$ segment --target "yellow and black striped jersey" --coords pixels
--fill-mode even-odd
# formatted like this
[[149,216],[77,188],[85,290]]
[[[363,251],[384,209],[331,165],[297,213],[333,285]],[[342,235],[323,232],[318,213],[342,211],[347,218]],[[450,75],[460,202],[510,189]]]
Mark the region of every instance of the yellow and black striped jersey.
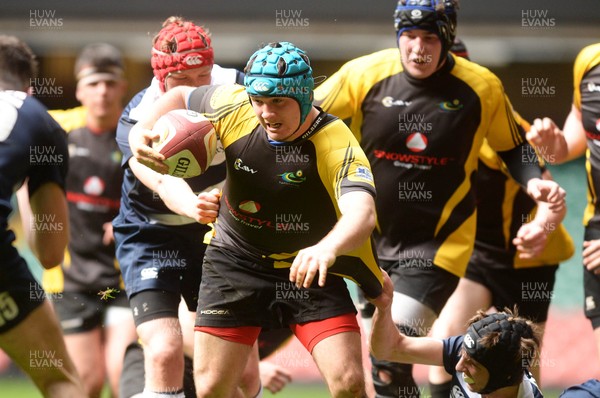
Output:
[[496,151],[508,151],[524,143],[524,132],[514,119],[511,105],[498,78],[487,69],[461,58],[450,57],[443,67],[428,79],[415,79],[403,71],[398,48],[391,48],[349,61],[315,90],[315,101],[326,111],[346,120],[370,160],[378,193],[377,199],[378,225],[375,236],[378,255],[382,259],[393,261],[416,257],[429,261],[458,276],[463,275],[473,249],[476,223],[475,201],[473,186],[478,163],[479,150],[485,137]]
[[573,103],[575,107],[581,111],[582,124],[586,132],[588,147],[586,154],[586,167],[588,182],[588,203],[584,212],[583,224],[600,230],[600,211],[597,193],[600,186],[600,63],[600,42],[586,47],[579,52],[574,64],[574,92]]
[[515,268],[534,267],[548,265],[553,265],[569,259],[574,253],[574,243],[564,226],[561,224],[550,233],[545,248],[541,254],[533,259],[520,259],[515,246],[511,243],[522,224],[532,221],[535,216],[536,206],[535,202],[525,191],[522,186],[513,179],[508,172],[504,163],[497,153],[485,141],[480,153],[480,162],[475,186],[477,193],[477,224],[476,241],[488,250],[490,256],[493,252],[498,253],[497,264],[509,263]]
[[[344,123],[334,116],[321,112],[307,131],[294,142],[278,143],[269,140],[266,132],[259,123],[243,86],[237,85],[200,87],[189,96],[189,108],[202,113],[211,120],[225,150],[227,177],[222,193],[218,218],[209,244],[229,248],[276,267],[290,267],[294,257],[300,249],[314,245],[331,231],[341,215],[337,200],[347,192],[359,190],[375,195],[374,183],[368,160],[357,141]],[[361,247],[337,259],[330,272],[354,280],[369,295],[377,295],[381,289],[381,276],[372,244],[368,239]]]

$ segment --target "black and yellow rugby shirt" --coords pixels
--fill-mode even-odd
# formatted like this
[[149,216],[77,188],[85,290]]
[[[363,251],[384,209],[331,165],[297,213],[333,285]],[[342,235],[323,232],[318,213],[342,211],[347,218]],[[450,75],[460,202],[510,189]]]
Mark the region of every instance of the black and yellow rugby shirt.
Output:
[[497,153],[485,141],[480,153],[479,167],[475,184],[477,195],[477,220],[476,247],[486,251],[488,256],[493,256],[497,264],[503,264],[512,268],[524,268],[557,264],[570,258],[574,253],[574,244],[565,227],[561,224],[548,235],[547,243],[542,253],[534,259],[521,259],[512,241],[521,226],[525,223],[532,221],[535,216],[536,203],[514,179],[509,174],[504,163]]
[[[336,201],[345,193],[357,190],[365,191],[375,196],[375,188],[369,163],[358,143],[345,124],[334,116],[321,112],[309,130],[294,142],[276,145],[269,141],[266,132],[260,125],[243,86],[225,85],[198,88],[189,97],[189,108],[202,113],[213,123],[225,150],[227,177],[222,193],[219,213],[214,233],[208,244],[224,247],[269,263],[276,267],[290,267],[294,256],[301,249],[315,244],[331,231],[341,214]],[[368,239],[361,247],[346,255],[338,257],[330,272],[352,279],[363,288],[367,294],[376,295],[381,291],[381,277],[372,243]]]
[[573,103],[575,107],[581,111],[582,122],[587,136],[586,168],[588,181],[588,203],[584,212],[583,224],[600,230],[600,211],[597,194],[600,187],[600,42],[586,47],[579,52],[574,64],[574,96]]
[[375,233],[377,251],[381,259],[401,262],[416,258],[422,261],[430,262],[458,276],[463,275],[473,249],[476,221],[473,187],[479,150],[485,137],[496,151],[508,151],[524,143],[524,132],[514,120],[511,106],[497,77],[485,68],[461,58],[450,57],[444,66],[431,77],[421,80],[415,79],[403,72],[398,48],[391,48],[350,61],[315,90],[315,100],[324,110],[350,122],[351,129],[359,141],[371,163],[377,189],[378,227]]

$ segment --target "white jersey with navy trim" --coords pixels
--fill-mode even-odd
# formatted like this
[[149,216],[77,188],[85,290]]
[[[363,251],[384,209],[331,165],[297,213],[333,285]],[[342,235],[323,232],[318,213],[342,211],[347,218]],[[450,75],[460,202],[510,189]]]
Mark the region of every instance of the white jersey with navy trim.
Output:
[[[460,355],[463,343],[463,335],[448,338],[443,340],[443,361],[445,370],[452,375],[452,386],[450,398],[482,398],[481,394],[471,391],[465,382],[462,376],[462,372],[458,372],[455,368],[461,357]],[[517,398],[543,398],[543,394],[538,387],[534,378],[529,372],[525,372],[523,379],[519,387]]]

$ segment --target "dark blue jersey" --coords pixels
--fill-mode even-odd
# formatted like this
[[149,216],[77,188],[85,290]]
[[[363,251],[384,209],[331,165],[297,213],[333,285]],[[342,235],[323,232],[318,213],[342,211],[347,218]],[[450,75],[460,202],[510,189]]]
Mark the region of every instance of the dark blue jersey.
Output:
[[0,264],[4,265],[8,263],[7,259],[3,257],[5,253],[13,253],[2,249],[16,239],[14,233],[7,228],[9,215],[12,211],[11,200],[13,194],[28,178],[28,187],[30,196],[42,185],[49,182],[53,182],[64,188],[65,180],[68,164],[68,153],[65,133],[62,129],[47,112],[46,108],[39,101],[23,92],[13,91],[0,91],[0,222],[2,226],[0,230]]
[[[137,94],[129,103],[123,111],[117,130],[117,142],[123,154],[124,180],[122,185],[120,219],[124,218],[131,222],[147,222],[171,225],[179,225],[188,224],[194,221],[185,217],[174,214],[155,193],[139,181],[128,166],[128,162],[132,156],[128,141],[129,132],[134,125],[161,94],[157,80],[153,79],[151,86]],[[199,193],[223,181],[226,173],[223,153],[216,155],[211,165],[202,175],[186,180],[194,192]],[[212,84],[234,83],[243,80],[243,75],[237,70],[218,67],[214,65],[212,73]],[[222,151],[220,144],[218,148]]]
[[[452,386],[450,398],[479,398],[482,396],[478,393],[472,392],[468,387],[462,376],[462,372],[458,372],[455,368],[461,357],[461,353],[463,342],[463,335],[448,338],[443,340],[443,362],[446,372],[452,375]],[[543,395],[539,389],[534,379],[529,372],[525,372],[523,379],[519,387],[518,398],[543,398]]]

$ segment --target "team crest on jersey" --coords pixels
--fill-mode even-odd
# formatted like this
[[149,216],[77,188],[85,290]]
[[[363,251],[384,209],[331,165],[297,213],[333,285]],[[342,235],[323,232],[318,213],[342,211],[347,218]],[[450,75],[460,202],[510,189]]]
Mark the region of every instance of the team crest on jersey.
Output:
[[451,101],[444,101],[439,104],[440,109],[444,110],[445,111],[453,112],[461,110],[463,107],[459,99],[455,99]]
[[299,170],[295,172],[285,172],[277,175],[281,178],[280,184],[290,185],[294,185],[297,186],[303,182],[306,181],[306,177],[304,175],[302,170]]
[[427,137],[423,134],[418,132],[409,135],[406,141],[406,145],[409,150],[413,152],[421,152],[426,149],[428,142]]

